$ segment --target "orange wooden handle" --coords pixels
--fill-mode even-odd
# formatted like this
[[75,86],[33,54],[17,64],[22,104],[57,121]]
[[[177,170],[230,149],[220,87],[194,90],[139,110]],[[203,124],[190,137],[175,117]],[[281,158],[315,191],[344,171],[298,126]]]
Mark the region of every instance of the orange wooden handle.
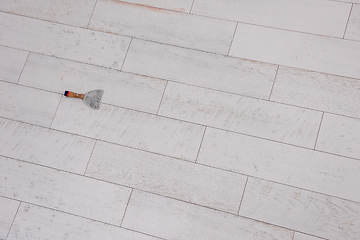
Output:
[[84,94],[80,94],[73,92],[69,91],[65,91],[64,95],[68,97],[77,98],[84,99],[85,95]]

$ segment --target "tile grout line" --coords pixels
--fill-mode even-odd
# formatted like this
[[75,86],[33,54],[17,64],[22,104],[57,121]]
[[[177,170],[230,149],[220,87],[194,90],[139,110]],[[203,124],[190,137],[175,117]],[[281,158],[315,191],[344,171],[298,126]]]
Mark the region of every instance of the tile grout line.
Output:
[[349,13],[349,14],[345,28],[343,36],[342,40],[343,39],[345,39],[346,32],[347,30],[351,15],[354,4],[353,2],[351,5],[351,7]]
[[128,199],[127,204],[125,209],[121,220],[120,223],[119,227],[122,227],[123,222],[128,208],[130,202],[134,189],[135,188],[131,188],[131,191]]
[[[7,234],[5,238],[5,240],[8,239],[9,236],[14,223],[17,216],[20,208],[22,204],[22,201],[14,200],[19,202],[19,205],[16,212],[13,220]],[[8,197],[7,199],[9,199]]]
[[192,3],[191,7],[189,11],[189,14],[196,15],[192,13],[193,5],[194,7],[195,0],[193,0]]
[[268,101],[273,102],[269,99],[271,99],[271,97],[274,87],[277,76],[279,69],[280,65],[278,65],[274,78],[274,79],[270,93],[268,100]]
[[199,149],[197,153],[197,155],[195,159],[195,162],[193,163],[197,163],[199,154],[200,154],[200,152],[204,138],[206,133],[207,127],[208,126],[205,126],[204,131],[202,138],[200,142]]
[[86,173],[92,157],[94,150],[98,141],[97,139],[96,139],[92,150],[87,164],[84,172],[83,176],[86,176]]
[[61,103],[63,97],[61,94],[58,105],[54,113],[54,115],[51,122],[50,127],[49,125],[48,129],[53,129],[52,126],[57,113],[59,107]]
[[295,229],[293,232],[292,240],[294,240],[295,236]]
[[28,51],[28,54],[25,61],[19,76],[18,80],[16,84],[19,85],[19,82],[21,78],[26,65],[28,61],[28,59],[30,55],[30,51]]
[[88,29],[89,29],[89,26],[92,19],[93,14],[95,10],[98,0],[96,0],[91,14],[87,25],[85,25],[87,26],[83,28]]
[[230,53],[231,48],[235,37],[236,31],[237,33],[238,26],[238,22],[236,22],[236,24],[232,38],[230,44],[229,49],[226,56],[231,57],[233,57],[229,55]]
[[168,84],[169,81],[167,80],[165,85],[163,93],[160,101],[159,104],[158,111],[157,109],[156,115],[160,116],[159,113],[163,99],[165,95],[165,94]]
[[240,213],[240,209],[242,204],[246,189],[249,177],[248,175],[245,183],[243,192],[240,202],[239,207],[237,213],[238,216]]
[[124,65],[129,51],[130,47],[132,43],[133,38],[130,38],[129,46],[128,46],[125,56],[123,60],[123,62],[120,69],[117,71],[125,72],[123,71],[122,70]]
[[323,118],[325,113],[323,112],[320,122],[318,131],[314,146],[313,150],[317,149],[316,148],[317,143],[321,128],[322,122],[323,122]]

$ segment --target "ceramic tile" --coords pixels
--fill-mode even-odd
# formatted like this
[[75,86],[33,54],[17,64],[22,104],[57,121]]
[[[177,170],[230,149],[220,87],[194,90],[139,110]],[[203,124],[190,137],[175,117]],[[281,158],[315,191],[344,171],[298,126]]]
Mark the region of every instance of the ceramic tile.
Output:
[[88,162],[95,143],[95,140],[55,131],[44,128],[0,118],[0,155],[55,168],[80,174],[84,174]]
[[28,60],[19,83],[25,85],[63,94],[65,90],[70,90],[75,92],[84,93],[96,89],[102,89],[105,91],[101,102],[153,113],[157,112],[165,87],[166,81],[138,75],[125,73],[118,71],[81,63],[31,53]]
[[196,87],[169,82],[166,89],[159,112],[160,115],[188,121],[209,126],[260,137],[307,147],[313,148],[314,146],[321,119],[322,113],[310,110],[284,105],[277,104],[272,102],[234,95]]
[[236,23],[222,20],[209,18],[155,8],[150,8],[143,5],[131,4],[119,1],[107,0],[98,0],[88,28],[101,31],[123,35],[158,42],[190,48],[219,53],[226,54],[228,53],[233,36],[236,27]]
[[294,237],[294,239],[292,240],[322,240],[322,238],[320,238],[312,236],[297,232],[295,232]]
[[51,93],[31,88],[20,86],[13,84],[4,82],[0,82],[0,116],[2,117],[21,121],[46,127],[50,126],[60,100],[61,96],[58,94]]
[[125,2],[139,4],[151,7],[162,8],[175,11],[184,12],[189,12],[191,7],[193,3],[193,0],[127,0],[123,2]]
[[51,169],[7,158],[0,157],[0,195],[7,197],[41,206],[58,210],[115,225],[120,225],[131,191],[131,189],[65,172]]
[[360,119],[356,119],[335,115],[329,114],[325,114],[322,123],[320,130],[319,135],[316,146],[316,149],[328,152],[350,157],[360,159]]
[[292,229],[325,238],[353,240],[357,239],[360,234],[360,203],[351,202],[307,191],[273,183],[257,179],[249,178],[240,210],[240,215],[254,219],[271,223],[280,226]]
[[68,214],[36,206],[30,204],[22,203],[9,236],[7,240],[38,239],[56,239],[79,240],[97,240],[99,239],[116,240],[120,239],[125,240],[154,240],[159,238],[152,237],[139,233],[117,227]]
[[88,168],[86,174],[88,176],[104,180],[126,186],[147,191],[189,202],[236,214],[239,208],[242,195],[246,180],[245,176],[216,169],[180,160],[149,153],[138,150],[102,142],[97,142]]
[[77,26],[86,27],[90,19],[96,0],[79,0],[75,1],[71,0],[56,0],[52,1],[42,0],[34,0],[30,1],[22,0],[2,0],[0,3],[0,10],[6,12],[14,13],[15,14],[20,15],[62,23]]
[[17,83],[21,74],[23,68],[29,53],[28,52],[10,48],[0,46],[0,80],[15,83]]
[[123,145],[162,154],[187,160],[194,161],[196,157],[203,135],[205,127],[193,124],[135,111],[102,104],[99,110],[95,111],[87,106],[78,99],[63,98],[60,104],[52,126],[55,129]]
[[239,23],[235,35],[230,52],[231,56],[277,64],[292,67],[349,77],[356,78],[360,78],[360,42],[352,41],[347,41],[340,39],[288,31],[251,25],[243,24]]
[[122,226],[126,228],[139,231],[167,239],[184,239],[189,240],[194,239],[198,240],[205,239],[270,239],[282,239],[291,240],[293,235],[292,231],[247,219],[230,214],[224,213],[172,199],[134,190],[132,194]]
[[271,1],[253,0],[234,1],[232,0],[196,0],[192,9],[192,13],[224,19],[227,19],[239,22],[291,30],[342,38],[343,36],[351,6],[349,3],[342,3],[323,0],[306,0],[298,1],[276,0]]
[[338,197],[360,202],[360,194],[354,190],[360,188],[360,161],[311,150],[287,145],[270,141],[214,129],[207,128],[197,162],[203,164],[227,170],[285,184]]
[[280,66],[276,78],[271,97],[272,101],[298,106],[315,109],[322,111],[330,112],[360,118],[360,82],[358,79],[354,79],[298,69],[284,67]]
[[[352,9],[348,24],[345,35],[345,39],[348,39],[360,41],[360,4],[355,4],[354,4]],[[360,3],[360,1],[358,2],[359,3]]]
[[10,230],[11,226],[16,214],[20,204],[18,201],[13,200],[1,197],[0,198],[0,239],[6,239],[7,236]]
[[268,99],[271,91],[277,68],[277,66],[258,62],[251,61],[214,54],[202,52],[137,40],[133,40],[130,47],[123,69],[125,71],[156,77],[169,80],[192,85],[228,92]]
[[20,16],[0,12],[0,32],[8,33],[0,37],[0,44],[6,46],[25,50],[63,58],[112,68],[116,69],[120,69],[122,65],[130,42],[130,38],[99,32],[93,31],[81,28],[68,26]]

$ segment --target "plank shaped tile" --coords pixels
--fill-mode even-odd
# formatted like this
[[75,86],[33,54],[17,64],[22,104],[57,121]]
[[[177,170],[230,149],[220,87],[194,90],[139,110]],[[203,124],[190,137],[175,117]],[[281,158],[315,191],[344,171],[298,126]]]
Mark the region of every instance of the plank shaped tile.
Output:
[[206,208],[164,197],[152,194],[134,190],[132,194],[122,226],[123,227],[167,239],[184,239],[189,240],[194,239],[199,240],[204,239],[230,239],[283,239],[292,240],[293,232],[289,230],[243,218],[238,216]]
[[195,160],[203,135],[205,127],[193,124],[135,111],[102,104],[99,110],[95,111],[76,99],[70,99],[64,97],[60,104],[52,126],[55,129],[77,134],[106,141],[157,153],[158,153],[191,161]]
[[22,201],[62,211],[111,224],[116,225],[120,225],[132,189],[108,183],[73,174],[43,167],[11,159],[0,157],[0,195]]
[[141,5],[125,3],[125,2],[110,0],[99,0],[97,3],[89,25],[89,28],[101,31],[123,35],[148,40],[174,45],[224,54],[228,53],[236,26],[235,22],[226,21],[212,18],[207,18],[199,16],[163,10],[158,8],[151,8]]
[[284,227],[307,233],[313,235],[326,238],[335,239],[357,240],[360,235],[360,203],[352,202],[331,197],[316,193],[253,178],[249,178],[240,210],[239,215]]
[[277,28],[330,36],[335,37],[343,37],[344,32],[351,6],[349,3],[342,3],[323,0],[306,0],[298,1],[276,0],[271,1],[253,0],[234,1],[232,0],[196,0],[192,9],[192,13],[224,19],[253,24]]
[[0,239],[6,239],[18,209],[20,204],[18,201],[13,200],[1,197],[0,198]]
[[314,111],[275,103],[216,91],[169,82],[166,89],[159,112],[160,115],[188,121],[209,126],[251,135],[306,147],[313,148],[321,120],[322,113]]
[[317,139],[316,149],[327,152],[337,154],[354,158],[360,159],[360,119],[355,119],[336,115],[330,114],[325,114],[322,123],[319,134],[318,141]]
[[280,66],[276,78],[271,97],[271,100],[278,102],[324,111],[360,118],[360,80],[321,73],[285,67]]
[[294,239],[292,240],[322,240],[322,238],[320,238],[309,235],[297,232],[295,232],[294,237]]
[[21,84],[64,94],[65,89],[81,93],[96,89],[103,89],[105,92],[101,102],[105,103],[154,113],[158,111],[159,105],[166,85],[166,81],[138,75],[126,73],[115,70],[80,63],[51,57],[38,54],[31,53],[29,57],[21,78],[19,82]]
[[54,22],[64,23],[66,24],[84,27],[86,27],[90,19],[96,0],[79,0],[75,1],[71,0],[54,0],[56,1],[38,0],[27,1],[25,0],[2,0],[0,3],[0,10],[2,11],[35,18],[47,20]]
[[56,239],[79,240],[97,240],[101,239],[114,240],[122,239],[123,240],[154,240],[159,238],[149,236],[129,230],[122,229],[122,228],[86,219],[61,212],[36,206],[30,204],[22,203],[9,235],[8,240],[37,239]]
[[267,64],[219,55],[191,50],[160,44],[142,41],[133,39],[123,69],[125,71],[151,76],[192,85],[228,92],[252,96],[267,99],[269,97],[277,69],[276,65]]
[[360,3],[360,0],[332,0],[330,1],[344,2],[356,3]]
[[58,105],[61,97],[59,94],[51,93],[44,91],[17,85],[0,81],[0,117],[8,118],[42,126],[49,127],[55,114]]
[[360,78],[360,42],[352,41],[348,41],[340,39],[288,31],[251,25],[243,24],[239,23],[230,51],[230,55],[247,59],[277,64],[292,67],[338,75],[353,78]]
[[247,175],[253,176],[318,192],[338,197],[360,202],[360,193],[354,190],[360,188],[360,162],[355,160],[311,150],[287,145],[270,141],[214,129],[207,128],[197,162],[203,164]]
[[102,142],[97,142],[88,168],[86,174],[91,177],[104,180],[126,186],[151,192],[189,202],[236,214],[239,208],[245,183],[247,178],[241,175],[220,170],[180,160],[145,152],[138,150],[111,144]]
[[360,41],[360,4],[354,4],[352,9],[348,24],[345,35],[345,38],[348,39]]
[[120,69],[122,65],[130,42],[130,38],[128,38],[111,34],[93,31],[81,28],[58,24],[30,18],[0,12],[0,32],[7,32],[0,37],[0,44],[7,46],[25,50],[87,63],[108,67],[116,69]]
[[95,140],[51,130],[44,128],[0,118],[0,155],[51,167],[63,170],[80,174],[84,174],[92,151],[94,147]]
[[28,52],[10,48],[0,46],[0,80],[2,81],[6,81],[14,83],[17,83],[21,74],[23,68],[29,53]]
[[137,4],[139,4],[151,7],[161,8],[175,11],[184,12],[190,12],[191,7],[193,3],[193,0],[127,0],[123,2],[125,2]]

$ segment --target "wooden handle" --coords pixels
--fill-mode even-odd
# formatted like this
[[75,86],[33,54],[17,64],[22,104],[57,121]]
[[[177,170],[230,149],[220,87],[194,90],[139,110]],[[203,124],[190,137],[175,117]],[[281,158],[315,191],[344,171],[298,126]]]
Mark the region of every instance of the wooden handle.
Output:
[[75,98],[77,98],[84,99],[85,95],[84,94],[80,94],[73,92],[69,91],[65,91],[64,96]]

